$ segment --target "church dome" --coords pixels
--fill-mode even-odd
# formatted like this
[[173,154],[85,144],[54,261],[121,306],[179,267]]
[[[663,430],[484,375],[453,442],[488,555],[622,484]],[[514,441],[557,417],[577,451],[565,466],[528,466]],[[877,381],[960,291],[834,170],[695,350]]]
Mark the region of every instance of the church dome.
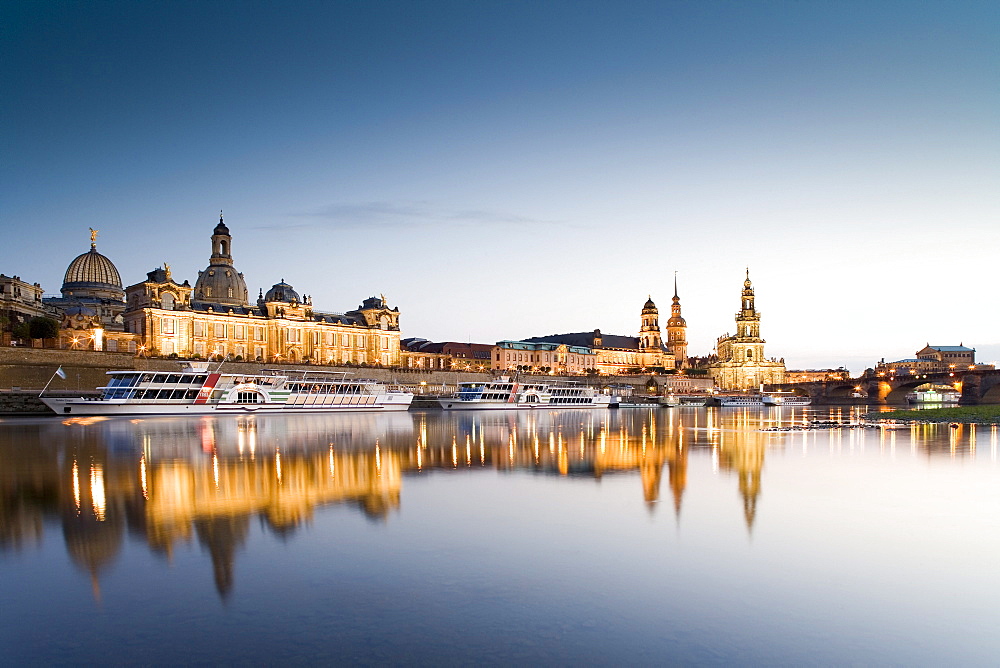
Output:
[[238,272],[232,265],[222,264],[211,264],[205,270],[200,272],[194,288],[195,298],[200,302],[241,306],[246,304],[248,296],[246,285],[242,274]]
[[643,312],[652,311],[656,311],[657,308],[651,297],[649,297],[643,307]]
[[96,251],[96,247],[93,242],[89,251],[76,257],[69,265],[65,273],[61,291],[64,296],[89,296],[101,298],[111,298],[124,299],[124,292],[119,272],[110,259]]
[[101,287],[122,290],[123,288],[120,275],[114,264],[105,256],[97,252],[93,246],[90,251],[80,255],[73,260],[68,267],[64,276],[63,290],[72,284],[81,284],[80,287]]
[[282,279],[281,281],[271,287],[264,297],[264,302],[280,302],[297,303],[301,301],[300,296],[293,288],[293,287]]

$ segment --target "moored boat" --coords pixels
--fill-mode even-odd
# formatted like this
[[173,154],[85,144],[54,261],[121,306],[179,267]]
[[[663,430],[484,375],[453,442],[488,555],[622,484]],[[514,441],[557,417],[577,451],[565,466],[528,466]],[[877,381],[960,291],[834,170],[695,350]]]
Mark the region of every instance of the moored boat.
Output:
[[759,407],[764,405],[762,395],[740,394],[742,395],[719,395],[717,398],[721,407]]
[[47,406],[60,415],[186,415],[230,412],[305,413],[369,411],[406,411],[414,397],[411,392],[374,380],[349,378],[346,372],[266,369],[256,374],[209,372],[208,363],[187,362],[176,372],[150,371],[109,371],[108,385],[98,388],[102,393],[99,397],[75,398],[39,397]]
[[804,396],[798,395],[792,392],[787,392],[776,391],[766,393],[762,395],[762,401],[764,405],[775,406],[806,406],[811,404],[811,398]]
[[459,383],[457,392],[451,397],[443,397],[438,400],[442,408],[449,410],[509,410],[544,408],[553,409],[609,408],[612,402],[612,396],[599,393],[593,388],[579,383],[564,381],[546,383],[530,382],[522,383],[503,376],[495,380],[466,382]]

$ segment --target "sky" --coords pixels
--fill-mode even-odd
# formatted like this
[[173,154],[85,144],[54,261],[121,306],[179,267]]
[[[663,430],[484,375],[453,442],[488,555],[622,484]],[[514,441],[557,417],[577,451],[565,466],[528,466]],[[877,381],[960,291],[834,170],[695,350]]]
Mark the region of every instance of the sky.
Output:
[[789,368],[864,367],[910,356],[927,343],[976,346],[980,362],[1000,359],[995,265],[1000,249],[1000,5],[995,2],[596,2],[386,1],[373,2],[2,2],[0,8],[0,268],[57,294],[68,262],[89,249],[89,227],[99,230],[98,250],[113,260],[128,286],[167,261],[176,279],[194,281],[209,262],[211,233],[221,209],[233,236],[233,258],[253,294],[284,278],[322,310],[342,313],[381,293],[401,312],[402,336],[483,343],[599,328],[606,334],[637,334],[646,296],[668,313],[676,273],[692,355],[710,355],[718,336],[732,332],[746,268],[754,282],[766,355],[784,358]]

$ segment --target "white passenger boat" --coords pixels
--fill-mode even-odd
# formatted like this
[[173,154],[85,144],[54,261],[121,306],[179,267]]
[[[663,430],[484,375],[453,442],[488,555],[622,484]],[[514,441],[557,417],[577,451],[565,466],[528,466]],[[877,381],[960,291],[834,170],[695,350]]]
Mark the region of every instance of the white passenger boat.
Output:
[[448,410],[505,410],[547,408],[569,409],[592,408],[608,408],[612,402],[612,396],[598,393],[594,388],[577,383],[567,381],[548,383],[522,383],[507,377],[501,377],[492,381],[463,382],[458,384],[458,389],[454,396],[438,399],[441,407]]
[[412,393],[375,380],[349,379],[346,372],[303,370],[264,370],[257,374],[224,373],[210,372],[207,363],[186,362],[178,372],[148,371],[108,371],[110,379],[99,397],[73,398],[39,397],[47,406],[60,415],[185,415],[233,412],[284,413],[307,413],[369,411],[406,411],[414,397]]
[[720,406],[725,407],[759,407],[764,405],[762,395],[720,395],[718,398]]
[[762,395],[762,401],[764,405],[775,406],[807,406],[811,404],[811,398],[799,395],[792,392],[785,392],[775,391]]

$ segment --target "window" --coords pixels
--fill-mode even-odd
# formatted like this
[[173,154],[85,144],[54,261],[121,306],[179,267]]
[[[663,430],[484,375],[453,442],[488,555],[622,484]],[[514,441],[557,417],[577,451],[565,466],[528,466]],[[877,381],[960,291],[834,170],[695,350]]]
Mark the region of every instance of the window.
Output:
[[237,325],[235,328],[235,338],[240,339],[245,338],[245,326],[241,325]]
[[226,327],[224,323],[215,323],[214,329],[216,338],[226,338]]
[[161,318],[161,333],[166,334],[173,334],[175,326],[175,318]]
[[193,324],[193,332],[194,336],[200,337],[205,335],[205,330],[204,323],[200,321],[195,321]]

